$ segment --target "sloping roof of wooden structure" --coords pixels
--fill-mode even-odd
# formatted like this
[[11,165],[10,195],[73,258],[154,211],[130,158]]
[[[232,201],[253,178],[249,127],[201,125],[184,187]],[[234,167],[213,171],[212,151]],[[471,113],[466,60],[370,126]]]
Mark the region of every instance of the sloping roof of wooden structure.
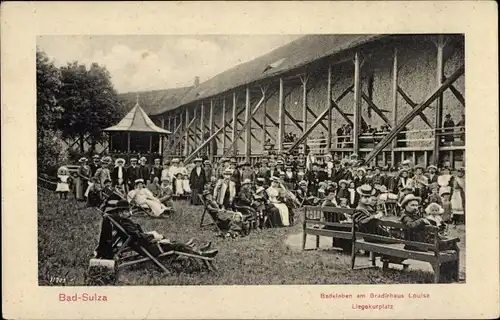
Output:
[[184,87],[161,90],[157,90],[136,92],[131,92],[120,94],[119,97],[121,103],[125,110],[129,110],[135,106],[137,98],[141,101],[141,105],[144,111],[149,115],[157,115],[178,107],[180,104],[180,100],[194,87]]
[[285,73],[289,71],[303,66],[315,61],[375,40],[384,37],[384,35],[306,35],[288,44],[274,50],[253,60],[241,64],[221,73],[193,88],[187,92],[180,102],[179,106],[184,105],[222,93],[243,85]]
[[171,132],[163,129],[155,125],[145,112],[141,107],[137,101],[135,105],[125,116],[117,125],[103,129],[108,132],[117,131],[122,131],[146,132],[166,134],[170,134]]

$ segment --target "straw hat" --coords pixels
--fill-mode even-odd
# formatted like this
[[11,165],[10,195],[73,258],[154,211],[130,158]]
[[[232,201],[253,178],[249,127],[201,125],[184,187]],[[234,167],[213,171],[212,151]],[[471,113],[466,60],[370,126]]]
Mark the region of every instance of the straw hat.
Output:
[[279,181],[279,178],[275,176],[272,176],[270,179],[270,181]]
[[307,181],[303,180],[302,180],[298,183],[300,187],[301,186],[304,186],[308,184]]
[[171,161],[171,163],[179,163],[180,162],[179,158],[173,158]]
[[234,172],[230,169],[228,168],[224,170],[223,173],[224,175],[228,175],[229,174],[230,175]]
[[436,171],[438,170],[437,166],[433,165],[429,165],[427,168],[427,171],[432,168],[433,169]]
[[91,158],[96,159],[100,159],[100,156],[99,155],[95,155]]
[[347,180],[343,179],[341,179],[338,184],[339,184],[339,185],[343,183],[347,185],[349,184]]
[[369,185],[368,184],[364,184],[356,189],[357,193],[361,195],[362,196],[369,196],[373,195],[375,190]]
[[211,194],[210,190],[204,190],[202,194],[205,198],[206,196]]
[[411,161],[407,159],[408,160],[401,161],[403,162],[400,164],[405,165],[411,166],[412,162]]
[[204,163],[206,165],[210,165],[211,164],[210,160],[205,160]]
[[80,158],[78,162],[81,163],[87,162],[87,158],[83,157],[81,158]]
[[220,159],[220,162],[223,163],[230,161],[228,160],[230,159],[224,157]]
[[119,163],[125,164],[125,160],[122,158],[117,158],[115,161],[115,166],[118,166]]
[[195,158],[193,161],[194,163],[199,162],[203,162],[203,159],[199,158]]
[[137,158],[133,157],[135,158],[131,158],[130,160],[131,164],[133,162],[137,162]]
[[356,169],[356,172],[360,172],[359,171],[363,172],[363,174],[366,174],[366,169],[362,167],[360,167]]
[[134,183],[137,185],[139,183],[144,183],[144,179],[140,178],[138,179],[136,179]]
[[244,179],[242,183],[241,184],[242,186],[248,184],[252,184],[252,181],[249,179]]
[[147,163],[147,158],[143,156],[144,157],[142,157],[138,160],[142,161],[146,161]]
[[255,192],[256,195],[261,194],[265,189],[266,188],[260,186],[258,187],[257,188]]
[[407,194],[403,199],[400,205],[402,207],[403,207],[408,203],[412,201],[418,201],[419,204],[422,200],[420,197],[416,197],[416,196],[412,194]]

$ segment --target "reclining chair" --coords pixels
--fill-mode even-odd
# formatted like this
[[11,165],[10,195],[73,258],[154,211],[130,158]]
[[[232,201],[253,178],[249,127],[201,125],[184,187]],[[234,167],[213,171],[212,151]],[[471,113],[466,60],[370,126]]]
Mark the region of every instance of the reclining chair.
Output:
[[[184,269],[193,266],[199,266],[199,261],[208,271],[218,271],[214,264],[214,258],[217,253],[217,250],[209,250],[210,243],[195,251],[193,240],[185,244],[173,242],[162,238],[162,236],[154,232],[147,233],[142,231],[141,227],[130,220],[131,219],[117,217],[101,210],[103,221],[103,225],[99,247],[97,251],[97,259],[113,259],[117,265],[117,269],[149,261],[151,261],[166,274],[172,273],[167,269],[166,265],[174,266],[178,263]],[[120,200],[115,207],[122,208],[125,204],[125,200]],[[109,228],[111,228],[111,239],[106,238],[106,233],[109,232]]]

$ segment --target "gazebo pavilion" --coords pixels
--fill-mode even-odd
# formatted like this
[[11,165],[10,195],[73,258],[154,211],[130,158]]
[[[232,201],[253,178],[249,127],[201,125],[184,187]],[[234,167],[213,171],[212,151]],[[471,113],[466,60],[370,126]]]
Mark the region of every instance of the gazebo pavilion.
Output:
[[140,157],[144,156],[148,159],[148,163],[152,163],[154,158],[162,158],[163,151],[162,146],[163,138],[172,132],[156,126],[139,104],[138,100],[130,112],[116,125],[102,130],[108,133],[109,137],[109,153],[115,158],[124,158],[128,163],[132,157]]

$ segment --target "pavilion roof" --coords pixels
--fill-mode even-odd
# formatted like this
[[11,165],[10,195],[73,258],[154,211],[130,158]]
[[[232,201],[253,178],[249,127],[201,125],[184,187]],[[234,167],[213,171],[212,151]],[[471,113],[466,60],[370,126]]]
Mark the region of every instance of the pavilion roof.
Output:
[[170,134],[171,132],[163,129],[155,125],[153,121],[150,119],[146,113],[141,107],[137,101],[135,105],[130,112],[127,113],[117,125],[105,129],[102,131],[113,132],[111,131],[138,132],[147,132],[165,134]]

